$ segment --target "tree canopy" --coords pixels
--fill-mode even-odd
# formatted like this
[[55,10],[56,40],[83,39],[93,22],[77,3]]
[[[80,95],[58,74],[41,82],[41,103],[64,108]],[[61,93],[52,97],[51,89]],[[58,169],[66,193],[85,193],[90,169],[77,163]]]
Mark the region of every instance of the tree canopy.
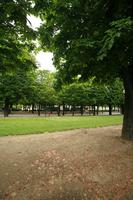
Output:
[[28,21],[27,16],[32,13],[32,1],[28,1],[28,2],[24,0],[23,1],[15,0],[17,1],[11,0],[7,0],[9,1],[1,1],[0,4],[0,14],[1,12],[0,19],[0,68],[0,72],[4,72],[8,70],[15,69],[15,67],[22,67],[27,68],[27,66],[31,64],[31,57],[30,53],[34,50],[34,45],[31,39],[35,39],[35,37],[36,33],[28,26]]
[[61,70],[63,75],[65,74],[68,79],[79,74],[81,74],[83,78],[87,78],[89,76],[95,76],[99,79],[106,79],[111,78],[118,77],[122,76],[122,69],[132,63],[132,54],[133,30],[132,9],[133,3],[130,1],[102,1],[104,0],[88,1],[79,0],[71,1],[41,1],[37,0],[36,8],[39,12],[40,16],[44,21],[45,19],[44,24],[40,28],[40,39],[42,43],[42,49],[51,49],[54,53],[54,59],[56,67]]
[[33,31],[28,25],[27,20],[28,22],[28,20],[27,16],[31,14],[33,11],[33,1],[31,0],[27,1],[25,0],[19,1],[21,0],[7,0],[5,1],[0,1],[0,14],[1,12],[0,19],[0,37],[4,37],[6,38],[8,36],[15,36],[18,38],[25,38],[30,36]]

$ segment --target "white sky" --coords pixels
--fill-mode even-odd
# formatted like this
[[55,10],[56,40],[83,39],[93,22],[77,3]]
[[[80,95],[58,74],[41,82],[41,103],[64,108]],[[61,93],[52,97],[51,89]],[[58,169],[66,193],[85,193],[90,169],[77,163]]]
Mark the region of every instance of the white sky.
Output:
[[[41,51],[35,56],[36,58],[36,59],[40,66],[40,69],[47,69],[45,70],[55,71],[55,68],[53,64],[52,57],[53,59],[53,54],[50,52],[45,52]],[[28,16],[28,20],[30,21],[31,25],[32,28],[35,29],[39,27],[41,23],[41,19],[33,16]]]
[[50,52],[45,52],[41,51],[36,55],[36,59],[39,64],[41,69],[47,69],[45,70],[55,71],[55,68],[53,64],[52,57],[53,59],[53,54]]

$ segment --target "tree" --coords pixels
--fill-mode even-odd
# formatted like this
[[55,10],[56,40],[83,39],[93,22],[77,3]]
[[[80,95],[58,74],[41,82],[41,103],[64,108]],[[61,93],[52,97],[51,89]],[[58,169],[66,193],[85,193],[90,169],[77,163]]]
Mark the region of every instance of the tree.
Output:
[[38,0],[36,3],[35,9],[44,21],[44,25],[40,26],[40,39],[42,43],[42,48],[52,50],[54,53],[54,61],[57,68],[63,74],[62,76],[67,79],[71,79],[79,74],[81,75],[81,78],[85,79],[93,76],[97,81],[102,82],[114,81],[115,78],[119,78],[123,80],[125,91],[125,109],[123,125],[122,138],[133,139],[133,83],[132,79],[133,75],[133,59],[132,55],[133,49],[133,11],[133,2],[129,0],[125,1],[112,1],[108,0],[106,1],[100,0],[90,1],[82,0],[66,1],[56,0],[46,1]]
[[4,116],[7,117],[10,112],[12,105],[17,104],[21,102],[23,102],[27,100],[27,96],[30,96],[31,92],[30,90],[31,88],[31,83],[32,83],[30,78],[29,77],[29,72],[28,72],[23,69],[18,69],[16,72],[8,73],[1,75],[0,84],[0,98],[3,102]]
[[105,89],[103,85],[98,85],[93,83],[88,89],[89,100],[90,104],[88,105],[91,105],[93,109],[93,115],[95,115],[96,113],[96,107],[97,105],[97,116],[99,111],[99,106],[101,106],[105,105]]
[[59,95],[61,102],[62,105],[68,105],[72,106],[73,116],[76,106],[80,107],[80,111],[81,115],[83,115],[83,111],[85,106],[92,106],[94,111],[93,113],[95,116],[95,106],[97,106],[102,105],[104,97],[103,93],[101,92],[104,90],[99,90],[102,88],[94,85],[89,85],[91,84],[87,82],[85,83],[80,83],[76,82],[78,83],[73,83],[68,85],[64,85],[62,88],[62,89],[59,94]]
[[61,91],[59,97],[60,95],[61,102],[62,100],[62,105],[71,105],[72,107],[72,111],[74,116],[75,108],[76,106],[80,106],[80,111],[82,116],[83,114],[83,107],[88,104],[88,94],[86,89],[85,84],[79,83],[81,84],[77,83],[72,83],[74,84],[64,86]]
[[122,82],[118,79],[116,79],[112,84],[108,84],[104,85],[104,101],[107,106],[108,104],[109,110],[109,115],[112,115],[112,107],[114,106],[118,106],[122,108],[123,107],[124,99],[124,88]]
[[31,87],[30,91],[30,95],[31,96],[27,97],[27,102],[25,103],[32,104],[33,109],[34,111],[34,105],[37,105],[38,107],[38,115],[40,115],[41,108],[42,106],[45,110],[46,112],[47,106],[50,106],[56,104],[57,100],[57,96],[55,91],[53,87],[54,81],[54,74],[46,70],[36,70],[31,73],[31,77],[32,81],[30,87]]
[[18,101],[24,92],[29,88],[27,76],[27,72],[28,70],[36,67],[35,59],[32,54],[33,48],[34,50],[34,45],[32,41],[35,38],[36,34],[28,25],[28,21],[27,16],[31,14],[33,10],[33,1],[29,0],[28,2],[25,0],[22,1],[18,0],[9,0],[5,1],[0,1],[0,13],[1,11],[0,20],[0,66],[1,88],[0,95],[4,102],[4,112],[5,116],[8,116],[9,106],[13,103]]
[[22,38],[22,37],[26,39],[27,37],[31,37],[34,33],[32,29],[29,27],[27,22],[28,20],[27,16],[33,13],[33,2],[34,1],[30,0],[28,2],[25,0],[19,1],[21,0],[8,0],[6,1],[0,1],[0,14],[1,12],[0,19],[0,38],[5,38],[8,36],[15,36],[18,38]]
[[[36,35],[35,31],[32,30],[28,25],[27,20],[28,22],[27,15],[32,13],[32,1],[28,1],[28,2],[24,0],[23,1],[15,0],[17,1],[11,0],[7,0],[9,1],[1,1],[0,4],[0,14],[1,12],[0,19],[0,73],[4,73],[5,71],[15,69],[16,65],[18,67],[22,64],[21,60],[22,56],[20,56],[24,53],[23,49],[27,48],[30,52],[34,50],[34,45],[31,39],[35,39]],[[27,61],[29,61],[28,59],[27,57]]]

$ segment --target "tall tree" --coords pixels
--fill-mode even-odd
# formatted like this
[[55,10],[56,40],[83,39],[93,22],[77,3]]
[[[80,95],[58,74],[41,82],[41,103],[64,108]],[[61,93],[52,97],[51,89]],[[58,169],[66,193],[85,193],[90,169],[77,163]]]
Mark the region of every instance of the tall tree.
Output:
[[44,23],[40,28],[40,39],[42,43],[42,48],[46,49],[47,48],[54,52],[54,61],[56,66],[62,73],[64,78],[71,79],[71,78],[80,74],[83,79],[93,76],[95,77],[97,81],[112,81],[118,77],[122,79],[124,83],[125,93],[125,111],[123,125],[122,138],[133,139],[133,78],[133,59],[132,55],[133,49],[133,11],[133,2],[129,0],[115,1],[105,0],[107,1],[99,0],[76,0],[72,1],[68,0],[67,1],[55,0],[48,1],[36,0],[36,4],[35,9],[44,21]]
[[76,106],[80,106],[80,111],[82,116],[83,114],[83,109],[85,105],[88,105],[89,101],[89,97],[87,87],[86,89],[86,84],[78,83],[74,83],[69,85],[64,86],[60,92],[59,97],[60,95],[60,99],[62,103],[62,105],[70,105],[72,106],[73,116],[74,114],[75,108]]
[[0,72],[1,82],[0,86],[1,86],[0,96],[4,102],[4,106],[5,116],[9,115],[8,114],[9,106],[20,98],[25,91],[29,88],[27,82],[27,70],[31,69],[36,67],[35,60],[32,54],[33,48],[34,50],[34,45],[32,41],[36,35],[35,31],[32,30],[28,24],[28,20],[27,18],[33,11],[33,0],[26,1],[26,0],[19,1],[21,0],[8,0],[6,1],[0,1],[0,14],[1,12],[0,19]]
[[21,69],[18,68],[15,72],[5,73],[2,75],[0,75],[0,100],[4,102],[3,103],[4,116],[7,117],[10,112],[10,108],[15,104],[26,101],[28,99],[27,97],[31,95],[31,90],[33,82],[32,81],[30,76],[29,75],[29,71],[27,71],[24,69],[23,68]]
[[21,0],[7,0],[5,1],[0,1],[0,14],[1,12],[0,19],[0,37],[4,37],[8,35],[14,35],[17,37],[23,37],[30,36],[31,33],[33,33],[33,30],[29,27],[27,22],[28,20],[27,16],[31,14],[33,11],[33,1],[31,0],[27,1],[25,0],[19,1]]
[[30,95],[27,102],[38,106],[38,115],[40,115],[40,113],[41,107],[45,108],[45,111],[47,106],[54,105],[56,104],[57,98],[56,93],[53,87],[54,81],[54,74],[46,70],[36,70],[33,75],[32,78],[34,75],[33,81],[31,85],[31,97]]
[[0,1],[0,14],[1,12],[0,19],[0,72],[4,72],[11,69],[15,69],[16,65],[18,68],[18,64],[21,65],[21,55],[24,53],[22,49],[28,48],[26,49],[30,51],[34,50],[34,46],[31,40],[31,39],[35,38],[36,34],[28,25],[28,21],[27,16],[32,13],[32,1],[28,1],[28,2],[24,0],[23,1],[15,0],[17,1],[12,0],[9,0],[5,1]]

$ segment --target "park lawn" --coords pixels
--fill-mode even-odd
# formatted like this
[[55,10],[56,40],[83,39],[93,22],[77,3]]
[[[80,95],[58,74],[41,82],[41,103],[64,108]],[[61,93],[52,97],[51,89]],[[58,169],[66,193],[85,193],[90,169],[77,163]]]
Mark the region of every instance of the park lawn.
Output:
[[45,118],[39,117],[27,118],[29,117],[17,118],[0,118],[0,136],[15,135],[32,134],[43,133],[61,131],[74,129],[83,128],[93,128],[106,126],[123,124],[122,123],[123,117],[121,116],[89,116],[85,117],[49,117]]

